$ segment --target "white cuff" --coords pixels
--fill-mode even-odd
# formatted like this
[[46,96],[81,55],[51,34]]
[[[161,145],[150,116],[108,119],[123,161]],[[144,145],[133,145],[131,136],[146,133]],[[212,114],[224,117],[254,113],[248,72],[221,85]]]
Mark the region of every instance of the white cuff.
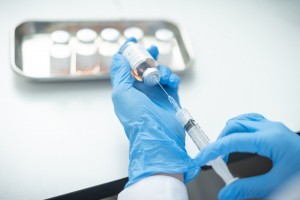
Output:
[[177,179],[169,176],[161,175],[154,175],[145,178],[126,188],[118,195],[118,200],[142,200],[140,199],[147,200],[188,200],[187,191],[185,185]]

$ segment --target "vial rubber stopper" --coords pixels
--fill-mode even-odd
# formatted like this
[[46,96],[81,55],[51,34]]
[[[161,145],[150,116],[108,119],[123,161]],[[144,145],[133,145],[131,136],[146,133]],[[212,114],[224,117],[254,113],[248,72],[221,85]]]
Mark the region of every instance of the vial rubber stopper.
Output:
[[131,28],[127,28],[124,32],[124,35],[126,38],[127,39],[131,37],[133,37],[137,40],[139,41],[140,40],[144,37],[144,33],[140,28],[136,27],[129,27]]
[[93,30],[89,29],[82,29],[78,31],[76,35],[79,41],[85,43],[93,43],[95,41],[97,37],[97,33]]
[[165,28],[161,29],[160,29],[155,32],[155,37],[159,40],[164,42],[168,42],[172,40],[174,37],[174,33],[168,29],[163,29]]
[[54,31],[51,35],[51,39],[54,43],[61,44],[67,44],[69,42],[70,38],[70,34],[67,32],[63,30],[56,30],[58,31]]
[[142,76],[143,78],[144,84],[148,86],[153,86],[157,84],[160,80],[161,75],[158,69],[156,68],[147,68],[144,72]]
[[106,28],[102,30],[100,34],[102,39],[106,41],[113,42],[114,42],[118,41],[120,37],[120,33],[117,29],[111,28]]

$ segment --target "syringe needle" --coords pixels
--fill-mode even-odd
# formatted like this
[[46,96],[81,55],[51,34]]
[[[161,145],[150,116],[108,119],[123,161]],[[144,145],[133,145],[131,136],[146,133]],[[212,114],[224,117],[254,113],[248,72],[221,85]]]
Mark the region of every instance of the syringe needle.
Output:
[[169,97],[169,95],[159,82],[157,82],[158,84],[167,96]]
[[169,101],[172,105],[176,111],[177,112],[180,108],[180,107],[173,97],[169,95],[159,82],[158,83],[158,84],[167,96]]
[[172,105],[176,111],[176,112],[180,110],[178,109],[181,109],[179,105],[175,100],[173,97],[169,96],[168,95],[168,99],[169,101]]

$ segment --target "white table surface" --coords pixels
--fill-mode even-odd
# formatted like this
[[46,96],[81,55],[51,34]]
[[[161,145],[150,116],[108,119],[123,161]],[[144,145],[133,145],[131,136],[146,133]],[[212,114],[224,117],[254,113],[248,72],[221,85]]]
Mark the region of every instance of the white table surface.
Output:
[[[25,20],[68,20],[97,20],[126,18],[131,19],[162,19],[171,20],[184,26],[193,44],[197,60],[192,70],[183,76],[180,90],[181,104],[187,107],[206,131],[212,140],[216,138],[228,119],[242,113],[257,112],[272,120],[283,122],[294,131],[300,130],[300,14],[300,2],[287,0],[211,1],[192,0],[188,1],[172,0],[153,0],[149,1],[135,0],[120,0],[121,6],[116,6],[117,1],[105,0],[66,1],[58,0],[45,1],[33,0],[22,1],[12,0],[0,0],[0,16],[2,22],[0,28],[0,93],[0,200],[21,199],[39,199],[48,198],[126,177],[128,160],[128,144],[123,129],[114,113],[111,98],[111,86],[109,81],[70,82],[66,83],[40,83],[28,82],[17,75],[11,70],[9,60],[9,31],[18,23]],[[189,139],[186,146],[191,155],[195,155],[196,151]]]

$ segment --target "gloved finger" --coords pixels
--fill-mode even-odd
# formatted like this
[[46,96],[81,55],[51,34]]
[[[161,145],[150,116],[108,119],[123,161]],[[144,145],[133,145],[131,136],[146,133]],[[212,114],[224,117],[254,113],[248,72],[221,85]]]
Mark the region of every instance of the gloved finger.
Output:
[[255,113],[250,113],[246,114],[240,115],[231,119],[227,121],[226,125],[219,136],[218,139],[231,134],[236,133],[248,132],[252,132],[258,129],[259,124],[251,122],[259,122],[265,120],[266,120],[262,115]]
[[264,140],[260,138],[260,134],[253,134],[235,133],[237,134],[230,135],[220,139],[215,142],[214,142],[207,146],[196,156],[194,160],[199,166],[203,166],[208,162],[215,159],[220,156],[225,156],[233,152],[242,152],[257,153],[263,156],[270,157],[271,153],[269,145],[264,143]]
[[172,73],[170,76],[169,81],[167,84],[169,87],[177,90],[180,84],[180,80],[181,81],[179,76],[176,74]]
[[161,74],[160,82],[162,85],[166,85],[169,81],[170,77],[172,73],[171,71],[168,67],[163,65],[160,65],[157,67]]
[[[245,132],[245,133],[249,132],[249,128],[248,127],[243,125],[240,121],[244,120],[249,121],[255,121],[253,122],[259,121],[266,120],[262,115],[255,113],[246,113],[248,114],[243,114],[233,118],[229,120],[228,121],[218,137],[218,139],[219,139],[228,135],[236,133],[241,133]],[[230,156],[226,156],[222,159],[226,162],[228,161],[228,157]]]
[[232,120],[245,120],[256,121],[260,121],[265,119],[265,117],[260,114],[256,113],[245,113],[247,114],[242,114],[231,119]]
[[268,173],[263,175],[247,178],[242,178],[235,181],[222,189],[219,193],[219,199],[221,200],[236,199],[263,198],[267,198],[270,193],[272,192],[270,188],[274,188],[272,184],[275,184],[271,181],[272,179],[272,173],[270,172]]
[[133,37],[131,37],[127,39],[124,43],[119,49],[118,53],[121,54],[122,54],[123,51],[125,47],[128,42],[132,42],[136,43],[138,41]]
[[168,67],[164,65],[159,65],[158,68],[161,74],[161,77],[160,82],[162,85],[166,85],[170,87],[171,88],[175,89],[179,87],[180,81],[180,77],[172,72],[169,67]]
[[151,46],[147,49],[151,56],[156,60],[157,60],[159,54],[159,50],[158,50],[157,46],[153,45]]
[[133,76],[131,74],[131,69],[128,62],[125,57],[120,54],[115,54],[113,57],[111,66],[110,71],[110,75],[112,84],[114,89],[121,87],[124,89],[127,87],[128,88],[132,87],[133,84],[135,80]]

